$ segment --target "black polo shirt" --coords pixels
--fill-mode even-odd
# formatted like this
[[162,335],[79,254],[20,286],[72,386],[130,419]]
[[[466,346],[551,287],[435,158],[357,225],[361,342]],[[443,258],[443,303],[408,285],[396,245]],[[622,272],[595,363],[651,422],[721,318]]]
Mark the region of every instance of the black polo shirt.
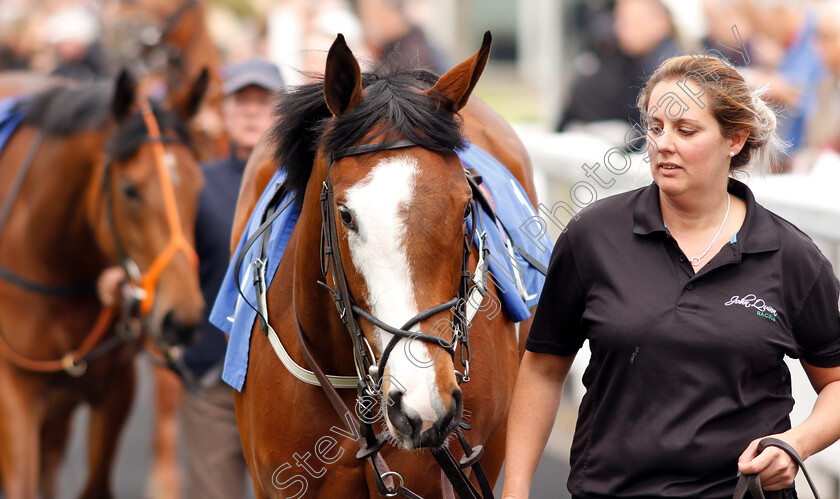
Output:
[[793,403],[789,372],[782,358],[787,355],[821,367],[840,366],[840,315],[837,310],[840,287],[830,264],[809,237],[787,221],[759,206],[745,184],[732,180],[728,191],[746,201],[746,217],[734,241],[726,245],[696,274],[663,223],[656,184],[601,200],[582,211],[556,242],[542,296],[525,348],[533,352],[572,356],[587,339],[593,356],[582,378],[587,391],[582,400],[571,453],[570,492],[579,497],[731,497],[736,482],[737,458],[754,438],[789,430]]

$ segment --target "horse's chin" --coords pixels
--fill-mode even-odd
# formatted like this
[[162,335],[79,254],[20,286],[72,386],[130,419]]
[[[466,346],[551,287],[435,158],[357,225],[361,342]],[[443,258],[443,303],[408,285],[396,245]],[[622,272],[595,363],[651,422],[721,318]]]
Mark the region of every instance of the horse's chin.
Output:
[[426,448],[440,448],[445,446],[460,421],[460,417],[450,419],[450,423],[444,427],[433,425],[429,428],[416,435],[407,435],[400,432],[393,425],[387,417],[386,423],[390,436],[391,445],[404,450],[418,450]]

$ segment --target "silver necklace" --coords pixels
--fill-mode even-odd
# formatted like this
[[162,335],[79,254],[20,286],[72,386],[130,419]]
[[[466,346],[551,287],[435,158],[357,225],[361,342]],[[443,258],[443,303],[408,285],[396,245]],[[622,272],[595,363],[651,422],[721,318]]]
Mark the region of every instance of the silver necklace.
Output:
[[727,207],[726,211],[725,216],[716,234],[704,252],[700,255],[696,257],[691,258],[691,263],[693,267],[697,267],[700,263],[700,261],[710,250],[716,240],[719,236],[727,220],[730,209],[731,199],[727,192]]

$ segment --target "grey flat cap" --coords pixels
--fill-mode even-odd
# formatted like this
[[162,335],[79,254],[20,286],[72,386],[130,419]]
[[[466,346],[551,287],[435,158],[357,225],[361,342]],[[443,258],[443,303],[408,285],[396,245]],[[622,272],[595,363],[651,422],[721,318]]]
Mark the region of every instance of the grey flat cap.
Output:
[[260,87],[271,92],[275,92],[281,90],[284,85],[282,77],[276,65],[266,60],[257,58],[252,58],[240,63],[235,64],[226,68],[223,86],[223,93],[227,96],[252,85]]

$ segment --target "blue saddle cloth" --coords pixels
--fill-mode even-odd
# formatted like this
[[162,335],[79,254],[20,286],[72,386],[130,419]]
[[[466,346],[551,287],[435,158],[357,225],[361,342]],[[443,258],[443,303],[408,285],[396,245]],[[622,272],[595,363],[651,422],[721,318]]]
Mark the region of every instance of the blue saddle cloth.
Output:
[[26,98],[17,97],[9,97],[0,99],[0,153],[4,149],[5,145],[20,123],[24,119],[25,112],[18,108],[18,104]]
[[[246,252],[240,272],[241,287],[246,297],[240,299],[234,275],[234,266],[246,240],[257,230],[266,206],[285,177],[284,172],[276,172],[261,196],[233,255],[209,318],[210,322],[230,336],[226,354],[222,379],[234,388],[241,391],[247,373],[250,337],[257,314],[255,310],[241,301],[245,300],[256,306],[256,293],[251,274],[252,264],[261,245],[261,235]],[[475,145],[457,153],[465,167],[476,169],[483,179],[482,185],[490,192],[498,217],[510,232],[510,237],[525,251],[547,266],[552,244],[545,233],[535,237],[521,227],[536,216],[521,185],[506,168],[487,153]],[[530,317],[529,309],[538,303],[545,277],[517,254],[512,259],[505,244],[507,236],[484,212],[483,217],[490,254],[488,265],[501,294],[498,298],[504,305],[513,321],[518,322]],[[297,204],[293,202],[272,224],[272,229],[267,246],[268,259],[265,273],[268,286],[274,277],[299,215]],[[284,204],[290,195],[279,202]]]

